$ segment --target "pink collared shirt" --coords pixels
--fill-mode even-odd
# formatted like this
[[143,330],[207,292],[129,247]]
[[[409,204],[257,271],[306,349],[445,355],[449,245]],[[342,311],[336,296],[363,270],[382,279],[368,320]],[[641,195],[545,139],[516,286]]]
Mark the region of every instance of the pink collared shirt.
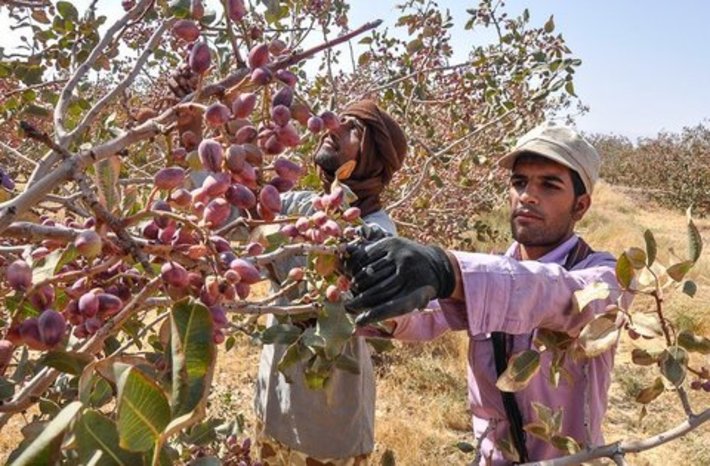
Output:
[[[494,444],[499,438],[508,438],[509,429],[499,390],[494,386],[497,380],[490,332],[501,331],[514,335],[512,354],[532,348],[536,329],[542,327],[576,335],[594,314],[603,313],[607,305],[615,303],[621,291],[614,291],[608,299],[592,302],[582,314],[572,310],[572,293],[596,282],[606,282],[612,289],[619,290],[615,275],[615,258],[607,253],[594,252],[568,272],[562,265],[579,238],[574,236],[537,261],[521,261],[513,258],[518,246],[515,242],[503,256],[452,251],[459,262],[466,301],[439,300],[440,308],[411,314],[396,319],[395,338],[406,341],[430,340],[449,330],[466,330],[470,338],[468,373],[469,399],[476,439],[486,434],[482,441],[482,465],[489,456],[494,465],[510,464]],[[557,388],[549,384],[547,377],[551,360],[551,352],[542,353],[540,369],[526,388],[515,394],[525,425],[537,419],[531,403],[535,401],[554,409],[564,408],[561,434],[571,436],[584,446],[603,444],[601,426],[606,408],[615,347],[597,357],[576,362],[567,357],[563,367],[569,372],[571,383],[562,377]],[[528,434],[526,443],[530,460],[540,460],[564,456],[564,452]]]

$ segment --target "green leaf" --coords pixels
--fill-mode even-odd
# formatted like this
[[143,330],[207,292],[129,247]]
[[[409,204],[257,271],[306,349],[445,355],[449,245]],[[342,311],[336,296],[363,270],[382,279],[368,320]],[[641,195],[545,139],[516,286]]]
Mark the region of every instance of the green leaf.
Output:
[[577,97],[576,96],[576,95],[573,81],[569,80],[571,81],[566,81],[565,86],[565,90],[569,95]]
[[580,447],[579,445],[572,437],[559,435],[556,435],[551,438],[550,443],[558,449],[571,455],[579,451]]
[[682,347],[691,352],[696,352],[705,355],[710,354],[710,339],[703,336],[696,336],[691,331],[683,330],[678,335],[677,340],[677,344]]
[[635,247],[629,247],[624,253],[629,260],[632,267],[637,270],[644,268],[646,264],[647,259],[645,251],[639,248]]
[[289,324],[277,324],[265,329],[261,336],[261,339],[264,344],[272,344],[276,343],[281,344],[291,344],[298,340],[298,339],[302,333],[302,329],[296,326]]
[[115,370],[121,374],[117,376],[118,396],[118,419],[117,423],[121,447],[130,451],[140,452],[149,450],[154,447],[155,442],[170,420],[170,407],[166,396],[156,382],[134,367],[117,364]]
[[76,427],[76,435],[77,449],[81,464],[89,464],[100,466],[124,465],[129,466],[141,463],[141,458],[139,454],[129,452],[119,447],[119,438],[116,423],[95,410],[88,410],[83,413]]
[[0,400],[4,400],[9,398],[13,396],[15,392],[15,384],[11,382],[11,381],[4,377],[0,377]]
[[554,31],[555,27],[554,19],[554,15],[551,15],[547,22],[544,25],[544,30],[546,33],[550,33]]
[[686,368],[688,361],[688,354],[686,350],[679,346],[671,346],[662,353],[660,359],[660,369],[662,374],[672,383],[678,388],[684,381],[686,374]]
[[78,20],[78,12],[74,5],[70,2],[64,1],[60,1],[56,3],[56,8],[59,14],[65,19],[76,21]]
[[340,354],[335,361],[335,367],[337,368],[353,374],[360,374],[360,369],[359,365],[358,360],[351,356],[344,354]]
[[475,451],[475,446],[468,442],[462,441],[458,441],[455,446],[458,450],[464,453],[471,453]]
[[549,441],[550,435],[546,426],[543,423],[536,422],[530,423],[524,426],[523,429],[530,434],[544,441]]
[[638,393],[636,397],[636,401],[643,404],[647,404],[654,400],[664,392],[665,388],[661,377],[657,377],[652,385],[643,389]]
[[634,270],[629,259],[624,252],[619,257],[617,261],[616,268],[616,274],[617,280],[622,287],[626,289],[630,287],[632,281],[634,276]]
[[694,264],[694,261],[685,261],[673,265],[668,268],[666,272],[674,281],[679,282],[683,279],[686,274],[690,271]]
[[100,161],[95,164],[95,179],[98,191],[100,203],[111,213],[115,213],[119,211],[120,207],[120,203],[119,178],[121,166],[121,159],[115,155]]
[[526,350],[511,357],[508,366],[498,379],[496,385],[501,391],[510,392],[516,392],[525,388],[538,371],[540,366],[540,353],[534,350]]
[[358,57],[358,65],[360,66],[364,66],[368,64],[371,60],[372,56],[371,52],[368,51],[363,53]]
[[215,361],[216,351],[213,339],[213,323],[210,311],[205,306],[194,300],[186,298],[175,304],[171,313],[173,394],[172,403],[173,416],[177,417],[190,412],[206,402],[206,398],[210,388]]
[[587,324],[582,330],[578,339],[579,343],[587,357],[595,357],[602,354],[614,346],[618,339],[620,331],[616,324],[616,317],[606,314],[597,316]]
[[339,355],[344,345],[351,337],[355,331],[355,327],[353,322],[346,312],[342,303],[330,303],[326,302],[323,310],[318,317],[315,334],[323,338],[325,342],[324,352],[327,358],[332,359]]
[[62,372],[74,375],[78,375],[81,374],[85,367],[94,359],[92,355],[84,353],[63,351],[51,351],[45,354],[38,360],[38,364],[54,368]]
[[217,434],[216,430],[223,422],[221,419],[212,418],[198,424],[194,425],[184,437],[186,442],[193,445],[205,445],[217,440]]
[[407,51],[409,54],[413,54],[422,49],[423,47],[423,42],[418,38],[409,42],[406,47]]
[[289,346],[278,363],[278,369],[284,376],[288,383],[293,383],[290,375],[285,371],[290,367],[298,362],[308,358],[314,354],[312,350],[299,342],[296,342]]
[[697,292],[697,286],[694,281],[689,280],[683,281],[682,292],[690,297],[694,297]]
[[697,262],[701,254],[702,250],[702,239],[700,234],[697,228],[692,219],[691,214],[691,210],[689,207],[687,211],[688,227],[688,243],[689,259],[693,262]]
[[82,403],[78,401],[73,401],[64,407],[60,413],[46,425],[40,434],[22,453],[12,464],[15,466],[42,464],[37,462],[41,458],[46,458],[47,453],[46,449],[50,447],[59,436],[62,435],[79,412],[82,407]]
[[654,236],[651,230],[647,229],[644,233],[644,238],[646,247],[647,265],[650,267],[655,261],[657,254],[657,244],[655,240]]
[[597,282],[589,285],[584,288],[573,293],[573,301],[578,312],[582,312],[586,307],[590,303],[597,300],[605,300],[609,297],[611,290],[608,284],[604,282]]

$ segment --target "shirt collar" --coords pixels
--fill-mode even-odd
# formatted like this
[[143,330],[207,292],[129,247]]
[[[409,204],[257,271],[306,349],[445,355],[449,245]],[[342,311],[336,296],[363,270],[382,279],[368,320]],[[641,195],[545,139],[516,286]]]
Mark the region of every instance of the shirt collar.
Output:
[[[537,262],[546,263],[552,263],[563,264],[565,261],[567,256],[576,245],[579,240],[579,236],[577,234],[573,234],[570,238],[562,243],[554,249],[538,259]],[[516,240],[508,249],[504,255],[507,257],[519,258],[518,250],[520,245]]]

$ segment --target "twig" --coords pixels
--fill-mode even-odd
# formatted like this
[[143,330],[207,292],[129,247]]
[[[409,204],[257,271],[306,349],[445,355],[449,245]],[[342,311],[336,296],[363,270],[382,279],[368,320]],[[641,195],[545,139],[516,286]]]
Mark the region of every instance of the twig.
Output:
[[337,254],[345,250],[345,244],[337,246],[329,246],[305,243],[299,243],[297,244],[292,244],[284,245],[271,252],[254,257],[254,261],[259,265],[265,265],[276,261],[285,259],[295,255],[302,255],[307,253],[332,254]]
[[285,286],[275,293],[260,301],[253,303],[256,305],[265,305],[270,303],[285,295],[291,291],[299,286],[303,282],[299,281],[293,281],[293,282]]
[[284,306],[266,305],[261,305],[245,302],[238,302],[236,303],[230,303],[223,305],[225,310],[240,314],[257,315],[269,314],[280,315],[293,315],[306,313],[317,312],[321,309],[321,305],[318,303],[313,303],[305,305],[288,305]]
[[0,141],[0,148],[4,149],[6,153],[7,153],[19,160],[25,163],[33,168],[37,166],[37,163],[31,159],[10,146]]
[[91,189],[84,174],[77,174],[75,178],[80,188],[86,202],[96,215],[97,220],[101,221],[110,227],[117,236],[124,251],[130,254],[143,266],[146,273],[152,270],[150,263],[144,252],[139,247],[125,229],[121,221],[110,213],[98,200]]

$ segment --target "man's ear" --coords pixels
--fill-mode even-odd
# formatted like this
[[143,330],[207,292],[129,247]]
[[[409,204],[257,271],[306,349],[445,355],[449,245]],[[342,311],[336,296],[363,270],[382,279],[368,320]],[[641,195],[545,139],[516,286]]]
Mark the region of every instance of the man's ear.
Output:
[[577,221],[581,220],[588,210],[591,205],[591,196],[587,193],[586,193],[576,197],[575,202],[573,209],[572,215],[574,220]]

